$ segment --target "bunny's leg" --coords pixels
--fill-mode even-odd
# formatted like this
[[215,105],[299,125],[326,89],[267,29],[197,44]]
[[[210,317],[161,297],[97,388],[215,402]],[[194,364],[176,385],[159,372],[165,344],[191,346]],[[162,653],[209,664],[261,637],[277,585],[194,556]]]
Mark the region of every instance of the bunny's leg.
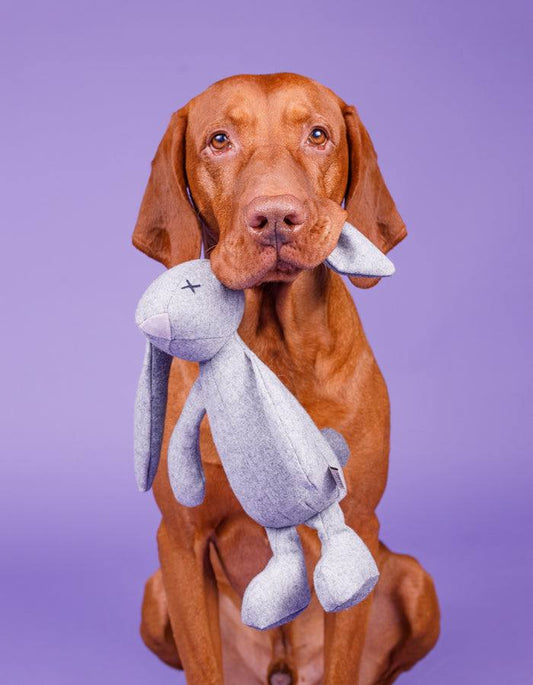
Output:
[[324,609],[329,612],[339,611],[351,607],[365,599],[374,587],[379,577],[379,572],[371,553],[358,535],[345,523],[344,516],[339,504],[335,502],[323,511],[306,521],[306,525],[317,530],[322,546],[322,555],[315,568],[314,575],[314,585],[317,596]]
[[266,566],[249,584],[243,596],[241,615],[245,624],[260,630],[264,630],[281,625],[291,620],[308,606],[311,597],[307,577],[305,561],[299,536],[295,527],[265,528],[272,549],[273,555]]

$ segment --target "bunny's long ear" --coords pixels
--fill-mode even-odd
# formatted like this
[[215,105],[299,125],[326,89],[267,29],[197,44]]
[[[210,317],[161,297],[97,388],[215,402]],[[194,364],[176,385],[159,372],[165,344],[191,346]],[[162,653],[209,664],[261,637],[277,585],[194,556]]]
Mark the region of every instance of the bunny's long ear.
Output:
[[342,228],[338,243],[325,262],[329,267],[338,273],[352,277],[384,277],[392,275],[395,270],[393,263],[365,236],[347,221]]
[[160,455],[163,433],[167,396],[168,381],[172,357],[151,344],[147,342],[143,366],[138,385],[135,406],[134,449],[134,463],[136,480],[139,490],[146,491],[150,489],[157,471]]

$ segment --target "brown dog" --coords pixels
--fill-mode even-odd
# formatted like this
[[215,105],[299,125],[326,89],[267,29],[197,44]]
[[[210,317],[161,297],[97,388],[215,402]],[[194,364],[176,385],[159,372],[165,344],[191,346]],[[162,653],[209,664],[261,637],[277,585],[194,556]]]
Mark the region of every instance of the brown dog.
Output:
[[[355,109],[317,82],[292,74],[231,77],[215,84],[175,113],[156,153],[133,238],[134,245],[168,267],[200,256],[202,243],[218,278],[230,288],[246,288],[246,310],[239,332],[247,344],[272,368],[308,411],[318,426],[338,429],[350,443],[351,455],[345,470],[349,493],[342,503],[347,523],[361,535],[380,565],[381,578],[374,593],[358,607],[325,616],[315,597],[304,614],[288,625],[261,634],[240,622],[240,600],[247,583],[266,565],[270,552],[263,529],[245,514],[232,493],[212,441],[207,420],[201,426],[201,447],[207,484],[204,503],[193,509],[178,504],[170,490],[166,461],[167,441],[198,371],[197,364],[173,360],[164,441],[154,492],[162,517],[158,540],[161,569],[146,583],[141,630],[145,643],[166,663],[185,670],[188,685],[318,684],[363,685],[391,683],[434,647],[439,631],[439,610],[432,580],[414,558],[390,552],[378,539],[379,524],[374,512],[386,485],[389,444],[389,405],[386,387],[367,342],[351,297],[341,277],[321,264],[336,242],[346,218],[384,251],[390,250],[407,232],[383,180],[372,143]],[[303,526],[301,532],[310,575],[320,552],[316,534]],[[352,279],[360,287],[372,286],[378,280]]]

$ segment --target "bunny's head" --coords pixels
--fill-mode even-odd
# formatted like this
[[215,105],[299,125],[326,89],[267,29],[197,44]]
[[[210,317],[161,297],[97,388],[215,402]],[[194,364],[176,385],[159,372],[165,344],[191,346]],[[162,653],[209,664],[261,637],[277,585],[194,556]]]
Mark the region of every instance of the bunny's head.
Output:
[[230,290],[219,282],[212,272],[209,259],[197,259],[180,264],[161,274],[147,289],[139,302],[136,313],[136,322],[151,344],[170,355],[191,361],[205,361],[212,358],[237,330],[244,312],[244,295],[242,291]]

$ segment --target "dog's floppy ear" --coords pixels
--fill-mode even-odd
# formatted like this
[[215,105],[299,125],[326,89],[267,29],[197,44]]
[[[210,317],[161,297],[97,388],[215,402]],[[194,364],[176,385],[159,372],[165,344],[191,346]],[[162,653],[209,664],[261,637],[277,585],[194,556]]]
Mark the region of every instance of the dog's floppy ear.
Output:
[[182,262],[201,257],[201,230],[199,221],[188,196],[185,169],[185,136],[187,124],[187,106],[174,113],[153,159],[151,172],[141,205],[132,238],[134,245],[149,256],[170,267]]
[[[362,123],[354,106],[345,105],[343,111],[349,150],[350,166],[348,184],[345,196],[345,208],[347,212],[347,220],[376,245],[382,252],[386,253],[405,237],[407,233],[405,225],[388,190],[378,165],[377,156],[368,132]],[[378,282],[380,278],[368,278],[350,277],[351,282],[362,288],[370,288]]]

